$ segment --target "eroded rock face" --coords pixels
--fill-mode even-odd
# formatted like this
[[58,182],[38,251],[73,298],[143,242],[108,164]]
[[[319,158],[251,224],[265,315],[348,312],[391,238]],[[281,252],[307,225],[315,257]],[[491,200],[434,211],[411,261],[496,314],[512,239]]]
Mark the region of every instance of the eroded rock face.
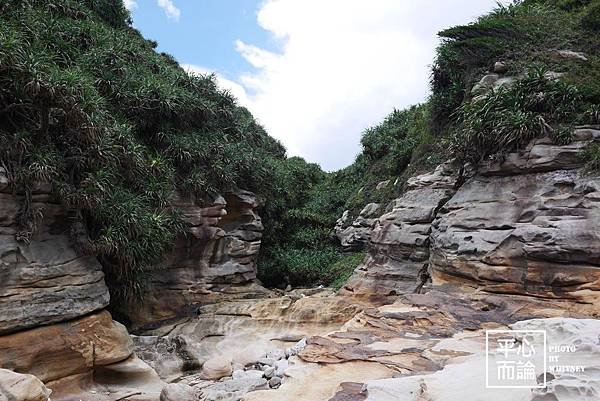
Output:
[[158,376],[154,370],[134,355],[125,360],[109,365],[96,367],[95,370],[73,375],[47,383],[46,386],[52,390],[52,401],[110,401],[121,400],[144,401],[158,401],[162,390],[167,385]]
[[175,200],[174,205],[183,211],[184,219],[190,226],[187,234],[179,237],[170,256],[165,263],[168,268],[156,272],[151,278],[151,290],[144,302],[142,307],[132,306],[129,313],[134,328],[183,315],[195,314],[198,306],[223,300],[264,296],[268,292],[256,283],[256,261],[261,241],[263,226],[256,210],[258,203],[254,195],[246,190],[216,198],[212,204],[206,207],[197,206],[193,202],[182,199]]
[[8,188],[0,182],[0,335],[28,328],[69,320],[101,309],[108,305],[109,295],[100,265],[94,256],[81,256],[76,253],[69,238],[69,219],[63,207],[52,200],[49,194],[50,188],[40,185],[32,195],[32,208],[41,212],[43,218],[38,225],[38,230],[28,243],[15,240],[19,230],[17,222],[21,200],[9,192]]
[[[331,401],[394,400],[426,401],[519,399],[540,401],[545,398],[533,398],[531,390],[511,392],[485,390],[485,329],[545,329],[552,339],[549,344],[576,344],[581,347],[580,353],[571,358],[591,368],[589,375],[574,375],[571,382],[568,375],[564,375],[553,386],[550,380],[548,392],[558,396],[558,400],[593,399],[597,378],[598,351],[597,334],[598,321],[575,318],[583,316],[571,310],[572,303],[564,300],[545,300],[522,296],[513,296],[481,293],[470,294],[432,290],[424,294],[411,294],[399,297],[392,304],[364,309],[336,330],[310,337],[297,360],[290,358],[290,364],[278,389],[254,391],[243,396],[247,401],[327,400]],[[587,394],[589,398],[576,398]]]
[[549,347],[560,345],[574,347],[575,352],[562,355],[562,363],[566,365],[585,366],[585,372],[569,373],[553,373],[547,376],[547,387],[542,389],[516,388],[507,388],[497,389],[484,387],[486,358],[485,343],[481,341],[482,331],[456,335],[449,339],[438,343],[432,350],[438,353],[446,353],[449,357],[444,368],[432,374],[411,376],[391,379],[370,381],[365,384],[363,392],[367,400],[380,401],[451,401],[474,400],[499,401],[509,400],[520,401],[591,401],[597,399],[600,394],[600,380],[598,376],[600,347],[597,341],[597,335],[600,325],[599,320],[559,318],[523,320],[510,326],[514,330],[546,330]]
[[590,141],[600,136],[600,131],[580,130],[575,134],[578,140],[567,146],[552,145],[547,139],[535,140],[522,154],[509,154],[504,162],[484,167],[480,174],[467,181],[439,212],[432,231],[430,267],[434,285],[451,284],[477,288],[492,292],[520,294],[549,298],[566,298],[593,304],[598,302],[600,291],[600,233],[597,226],[600,221],[600,178],[588,175],[582,169],[582,162],[577,155]]
[[99,313],[80,318],[69,322],[40,327],[11,334],[0,336],[0,368],[9,369],[18,372],[32,374],[45,382],[92,370],[95,367],[107,365],[127,359],[133,353],[133,345],[124,326],[112,320],[111,316],[108,312],[104,311]]
[[34,376],[30,375],[16,373],[12,371],[4,369],[0,369],[0,401],[48,401],[51,391],[45,387],[43,383],[39,379]]
[[363,249],[370,239],[374,224],[381,213],[381,205],[377,203],[369,203],[361,211],[358,217],[350,223],[349,211],[345,211],[340,219],[337,220],[334,230],[334,234],[338,239],[345,250],[350,251]]
[[438,210],[454,193],[457,176],[450,164],[443,164],[431,173],[422,175],[409,180],[407,190],[403,196],[394,201],[392,211],[383,215],[376,221],[371,235],[368,254],[364,263],[359,267],[344,287],[344,291],[365,295],[369,294],[394,295],[413,292],[420,283],[420,275],[425,270],[429,254],[429,237],[432,223]]
[[164,380],[173,381],[196,372],[201,380],[231,375],[231,369],[236,370],[255,365],[260,361],[264,365],[270,362],[276,375],[278,369],[277,360],[295,355],[302,350],[305,344],[304,338],[334,329],[350,319],[364,308],[363,304],[347,297],[320,296],[318,294],[308,297],[286,297],[258,300],[240,300],[203,306],[199,316],[176,322],[173,326],[157,330],[153,335],[133,336],[136,354],[154,368]]

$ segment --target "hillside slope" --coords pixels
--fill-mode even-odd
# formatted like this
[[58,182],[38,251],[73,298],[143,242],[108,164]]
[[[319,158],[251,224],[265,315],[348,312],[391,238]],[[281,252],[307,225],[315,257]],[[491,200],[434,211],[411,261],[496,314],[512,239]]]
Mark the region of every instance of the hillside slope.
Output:
[[114,295],[142,294],[144,272],[159,263],[172,244],[176,234],[184,230],[180,211],[169,207],[173,194],[178,193],[199,203],[210,202],[218,195],[241,188],[263,195],[276,193],[277,173],[285,168],[285,149],[265,132],[246,109],[238,106],[232,95],[219,89],[213,76],[189,76],[170,55],[155,52],[156,43],[145,39],[132,27],[129,15],[121,1],[71,0],[35,1],[10,0],[1,3],[0,50],[0,161],[14,193],[23,199],[19,214],[19,239],[28,243],[43,216],[31,205],[32,189],[35,182],[52,183],[53,194],[68,210],[73,231],[87,231],[90,240],[79,245],[87,252],[98,254]]

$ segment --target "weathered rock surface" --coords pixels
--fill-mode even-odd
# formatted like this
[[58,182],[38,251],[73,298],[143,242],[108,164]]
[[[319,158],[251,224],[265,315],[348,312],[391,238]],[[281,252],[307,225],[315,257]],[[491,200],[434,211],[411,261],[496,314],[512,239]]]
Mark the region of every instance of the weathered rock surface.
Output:
[[337,220],[336,225],[334,229],[334,233],[344,248],[349,251],[363,249],[370,239],[374,224],[381,213],[381,205],[376,203],[370,203],[363,208],[357,218],[350,222],[349,211],[345,211],[340,219]]
[[588,60],[587,56],[583,53],[570,50],[557,50],[553,52],[552,51],[552,56],[556,61],[565,60],[588,61]]
[[20,230],[18,226],[18,216],[22,201],[7,190],[6,186],[0,185],[0,311],[0,334],[17,331],[27,328],[69,320],[103,308],[108,305],[109,296],[100,265],[94,256],[81,256],[76,253],[69,238],[69,218],[61,205],[53,201],[49,194],[50,189],[45,186],[38,186],[32,196],[32,209],[39,211],[43,216],[36,232],[29,242],[15,240]]
[[37,378],[31,375],[16,373],[12,371],[4,369],[0,369],[0,401],[48,401],[51,391],[45,387],[43,383]]
[[431,173],[422,175],[409,180],[407,190],[403,196],[394,201],[392,211],[381,216],[376,222],[372,233],[367,257],[364,263],[358,267],[353,275],[344,287],[344,291],[363,295],[371,294],[394,295],[415,291],[421,281],[420,277],[429,256],[429,237],[432,223],[438,209],[454,194],[457,176],[450,164],[443,164]]
[[431,237],[430,269],[434,285],[451,284],[477,288],[491,292],[521,294],[549,298],[565,298],[598,305],[600,285],[600,233],[597,226],[600,221],[600,178],[587,175],[582,169],[582,161],[576,156],[590,140],[600,137],[600,131],[588,130],[576,131],[576,141],[566,146],[553,145],[546,139],[534,140],[523,154],[509,154],[503,163],[484,167],[481,174],[469,179],[444,206],[438,214]]
[[485,176],[496,176],[519,175],[560,170],[569,170],[582,168],[584,163],[581,157],[581,152],[588,146],[591,141],[600,139],[600,131],[595,129],[587,128],[582,128],[574,131],[573,136],[573,141],[565,145],[557,145],[550,138],[545,137],[532,140],[523,150],[507,154],[499,160],[490,161],[488,164],[481,166],[479,173]]
[[93,371],[70,376],[47,383],[48,388],[52,389],[52,401],[70,401],[74,400],[89,401],[110,401],[121,400],[144,401],[159,401],[160,394],[166,385],[151,367],[133,355],[126,360],[112,364],[98,367]]
[[[248,401],[283,401],[291,399],[302,401],[383,400],[445,401],[454,399],[469,400],[488,400],[485,385],[485,329],[506,329],[515,322],[537,318],[552,318],[534,321],[543,323],[520,323],[512,328],[545,329],[554,339],[552,344],[582,344],[581,352],[591,352],[591,356],[584,356],[582,363],[594,369],[589,378],[579,375],[574,382],[568,383],[572,394],[589,394],[590,380],[597,380],[594,367],[599,363],[597,338],[592,335],[600,322],[571,318],[583,316],[568,310],[572,305],[569,301],[533,299],[529,297],[486,294],[464,294],[453,292],[431,291],[425,294],[412,294],[400,297],[393,304],[365,309],[338,329],[309,338],[305,349],[299,353],[300,360],[288,359],[291,363],[279,388],[248,393],[243,398]],[[443,386],[452,381],[451,389],[446,393]],[[490,392],[490,399],[494,400],[495,392]],[[509,400],[512,393],[503,393]],[[589,321],[594,324],[585,328]],[[428,384],[422,389],[420,383]],[[533,398],[522,398],[529,401]]]
[[231,376],[233,372],[232,367],[232,362],[230,358],[225,357],[217,355],[212,357],[203,363],[202,367],[201,376],[203,380],[216,380],[220,379],[224,377]]
[[557,145],[548,138],[533,139],[522,151],[510,153],[498,160],[491,160],[469,176],[459,179],[449,164],[442,165],[432,173],[412,178],[404,195],[394,201],[393,210],[377,219],[371,236],[367,258],[343,288],[342,293],[392,295],[420,291],[430,277],[433,286],[450,284],[492,292],[518,294],[549,298],[565,298],[589,304],[598,304],[600,284],[600,235],[596,228],[600,220],[600,178],[588,174],[584,169],[581,153],[592,142],[600,139],[600,131],[592,128],[581,128],[574,132],[573,141],[566,145]]
[[[485,343],[481,341],[483,333],[479,332],[463,335],[456,335],[451,339],[438,343],[432,350],[439,353],[455,354],[448,359],[445,368],[430,375],[414,375],[406,377],[367,382],[363,392],[367,400],[380,401],[473,401],[477,400],[496,401],[512,400],[517,401],[542,401],[546,400],[563,401],[592,401],[600,397],[600,378],[598,374],[600,366],[600,347],[597,341],[597,334],[600,329],[600,320],[552,318],[522,321],[512,325],[511,328],[522,330],[546,330],[549,347],[558,345],[573,346],[577,351],[561,355],[561,364],[585,367],[585,372],[571,373],[553,373],[547,376],[547,387],[542,389],[516,388],[493,389],[484,387],[486,358]],[[542,367],[543,363],[535,366]]]
[[200,391],[188,385],[181,383],[171,383],[166,386],[162,391],[160,395],[160,401],[197,401],[201,399]]
[[227,362],[235,370],[256,364],[263,358],[272,360],[274,365],[279,358],[296,354],[303,348],[302,339],[323,332],[335,329],[358,313],[366,304],[344,297],[321,296],[317,294],[309,297],[299,297],[287,296],[278,298],[258,300],[241,300],[208,305],[201,307],[199,316],[177,322],[172,325],[141,336],[133,336],[136,354],[154,368],[164,380],[172,381],[194,372],[200,373],[200,368],[208,361],[216,357]]
[[183,199],[175,200],[174,205],[183,211],[184,219],[190,226],[187,235],[182,235],[177,239],[173,250],[166,263],[167,268],[156,272],[151,278],[151,290],[142,307],[131,306],[129,314],[135,329],[147,324],[180,316],[196,314],[199,305],[240,298],[263,297],[269,292],[256,283],[256,262],[261,240],[263,227],[260,218],[256,212],[258,203],[253,193],[240,191],[216,199],[212,204],[206,207],[201,207]]
[[32,329],[16,333],[0,336],[0,368],[9,369],[22,373],[32,374],[45,382],[92,370],[95,367],[107,365],[127,359],[133,353],[133,346],[124,326],[112,320],[111,316],[107,311],[98,313],[67,322]]

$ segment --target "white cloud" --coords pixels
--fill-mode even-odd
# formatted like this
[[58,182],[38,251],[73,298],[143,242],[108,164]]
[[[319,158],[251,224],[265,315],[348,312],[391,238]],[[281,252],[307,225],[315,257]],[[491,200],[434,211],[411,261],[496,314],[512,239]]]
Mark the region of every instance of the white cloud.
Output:
[[236,42],[236,49],[257,71],[239,76],[239,81],[252,95],[243,94],[251,110],[272,135],[282,140],[291,155],[300,155],[311,161],[319,162],[325,169],[337,169],[350,164],[360,149],[359,140],[363,129],[377,123],[395,107],[400,108],[425,100],[428,91],[429,67],[433,60],[437,40],[436,33],[443,28],[470,21],[494,7],[496,0],[454,0],[450,1],[428,0],[373,0],[267,0],[258,11],[258,23],[283,43],[282,53],[276,54],[240,40]]
[[172,0],[157,0],[157,2],[158,6],[162,8],[169,19],[171,19],[177,22],[179,21],[181,13],[180,11],[175,5]]
[[124,0],[124,4],[126,8],[130,11],[134,10],[138,6],[136,0]]
[[189,73],[196,74],[201,74],[205,75],[213,73],[215,74],[219,87],[226,90],[230,91],[238,100],[239,105],[247,107],[250,107],[251,105],[245,90],[243,86],[233,81],[227,79],[222,76],[216,72],[201,66],[189,64],[181,64],[182,68]]

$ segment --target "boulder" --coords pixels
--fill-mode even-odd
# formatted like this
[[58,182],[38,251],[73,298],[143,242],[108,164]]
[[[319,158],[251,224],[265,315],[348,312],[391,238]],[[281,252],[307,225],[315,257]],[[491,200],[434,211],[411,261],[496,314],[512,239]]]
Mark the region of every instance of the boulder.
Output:
[[507,72],[508,70],[508,66],[506,62],[500,61],[498,61],[494,63],[493,72],[495,73],[502,74]]
[[241,399],[246,394],[258,390],[269,389],[268,381],[261,377],[248,376],[243,378],[237,379],[227,380],[210,385],[201,389],[202,400],[209,401],[236,401]]
[[583,53],[570,50],[555,50],[557,51],[553,51],[551,55],[553,59],[559,61],[564,60],[587,61],[589,61],[588,60],[587,56]]
[[164,387],[160,395],[160,401],[197,401],[201,400],[200,395],[200,391],[188,385],[179,383],[171,383]]
[[488,74],[482,77],[478,83],[474,85],[471,91],[472,95],[481,95],[492,89],[495,83],[500,79],[500,75],[495,73],[491,74]]
[[0,369],[0,401],[50,401],[49,397],[51,393],[37,377],[27,374],[21,374],[5,369]]
[[277,388],[281,385],[282,381],[281,377],[275,376],[270,379],[268,383],[271,388]]
[[108,365],[127,359],[132,353],[133,349],[131,341],[124,326],[112,320],[111,316],[108,312],[104,311],[99,313],[90,315],[68,322],[45,326],[16,333],[0,336],[0,368],[10,369],[22,373],[32,374],[45,382],[88,371],[98,366]]
[[222,356],[215,356],[205,362],[202,367],[201,377],[205,380],[217,380],[232,375],[232,364],[230,359]]

